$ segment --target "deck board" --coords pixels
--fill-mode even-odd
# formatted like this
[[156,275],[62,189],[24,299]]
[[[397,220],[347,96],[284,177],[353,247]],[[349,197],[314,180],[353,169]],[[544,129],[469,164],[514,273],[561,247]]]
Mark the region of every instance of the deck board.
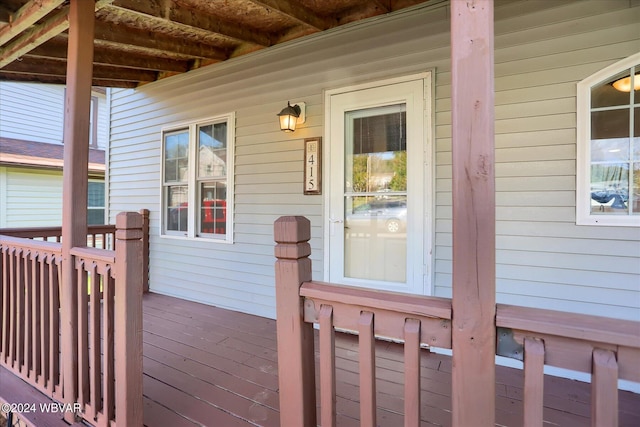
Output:
[[[279,412],[275,321],[152,293],[144,295],[144,369],[145,425],[151,427],[167,425],[186,426],[279,426]],[[421,356],[421,427],[451,426],[451,358],[424,350]],[[380,427],[403,425],[403,350],[399,345],[380,341],[376,348],[377,419]],[[545,375],[544,403],[545,425],[572,426],[589,425],[590,409],[590,384]],[[357,337],[337,333],[336,338],[337,422],[340,427],[359,426],[359,385]],[[503,426],[520,426],[522,422],[522,371],[514,368],[496,367],[496,423]],[[640,395],[620,391],[620,427],[640,425]]]

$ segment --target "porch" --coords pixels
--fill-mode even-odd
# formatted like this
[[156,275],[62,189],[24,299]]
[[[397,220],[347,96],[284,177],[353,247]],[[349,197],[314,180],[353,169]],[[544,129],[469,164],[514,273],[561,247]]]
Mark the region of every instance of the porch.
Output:
[[[276,337],[276,324],[274,320],[232,311],[149,292],[143,296],[144,424],[149,427],[166,425],[177,426],[249,425],[280,426]],[[397,426],[403,423],[404,356],[402,345],[384,341],[376,341],[377,419],[379,426]],[[420,357],[421,373],[421,426],[451,426],[451,358],[422,349]],[[544,382],[544,425],[575,426],[589,425],[591,392],[589,384],[545,375]],[[359,426],[359,409],[358,341],[355,335],[337,334],[336,339],[336,423],[341,426]],[[522,426],[523,408],[523,370],[497,366],[496,373],[496,426]],[[619,390],[619,427],[640,425],[640,395]],[[316,378],[318,374],[319,355],[316,351]]]
[[[226,310],[153,293],[143,296],[144,328],[144,421],[146,426],[243,425],[280,426],[276,340],[276,322],[270,319]],[[376,341],[377,419],[379,426],[403,426],[404,357],[403,346],[385,341]],[[451,358],[422,349],[421,354],[421,426],[451,426]],[[575,426],[589,425],[591,392],[589,384],[556,377],[544,376],[544,425]],[[338,426],[359,426],[359,410],[358,340],[355,335],[336,334],[336,417]],[[522,426],[523,408],[523,371],[515,368],[496,367],[496,425]],[[619,426],[640,426],[640,395],[619,390]],[[316,377],[319,385],[318,372],[319,355],[316,351]]]

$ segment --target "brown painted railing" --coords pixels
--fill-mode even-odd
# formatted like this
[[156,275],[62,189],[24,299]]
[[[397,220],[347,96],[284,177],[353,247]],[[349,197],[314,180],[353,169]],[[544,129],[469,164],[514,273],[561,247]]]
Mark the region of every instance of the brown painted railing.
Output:
[[618,379],[640,382],[640,323],[631,321],[579,314],[498,304],[496,319],[498,341],[497,350],[499,355],[524,360],[524,418],[523,423],[525,427],[542,425],[543,375],[544,365],[553,366],[592,374],[591,422],[593,426],[618,426]]
[[[25,238],[51,242],[61,242],[62,236],[62,226],[54,226],[52,227],[34,227],[12,228],[4,228],[0,229],[0,235]],[[113,250],[116,240],[115,236],[116,226],[112,224],[106,224],[104,225],[91,225],[87,227],[87,247]],[[149,247],[149,210],[143,209],[138,212],[142,215],[143,223],[143,275],[144,291],[148,293],[148,269]]]
[[[404,342],[405,366],[405,426],[420,426],[420,347],[425,344],[433,347],[451,348],[451,300],[447,299],[368,290],[311,281],[310,222],[302,217],[283,217],[275,222],[275,236],[278,363],[283,368],[279,372],[281,421],[283,427],[318,426],[336,426],[334,328],[345,329],[359,334],[360,374],[360,425],[376,426],[375,354],[374,339],[383,338]],[[617,390],[619,378],[640,383],[640,323],[614,319],[521,307],[497,305],[497,354],[524,360],[524,415],[522,426],[543,426],[543,366],[547,365],[592,373],[592,426],[618,426]],[[316,418],[314,324],[319,324],[320,382],[320,420]],[[467,406],[453,390],[452,409],[464,411]],[[474,375],[478,373],[462,371],[464,375]],[[465,366],[452,366],[464,370]]]
[[[37,227],[15,228],[8,228],[0,229],[0,234],[7,236],[20,237],[38,240],[60,242],[62,235],[62,229],[59,225],[54,227]],[[88,226],[87,241],[87,246],[105,249],[113,249],[113,244],[115,240],[115,225],[109,224],[104,225],[92,225]]]
[[0,317],[1,321],[0,364],[49,395],[61,397],[60,386],[61,382],[59,356],[60,349],[59,330],[59,314],[60,306],[59,289],[62,248],[60,243],[34,241],[20,238],[0,236]]
[[[142,425],[142,308],[143,276],[143,217],[137,213],[123,213],[118,215],[114,234],[116,241],[115,250],[80,247],[72,248],[70,254],[75,260],[75,296],[71,307],[65,307],[60,298],[62,244],[0,235],[0,267],[2,282],[0,288],[0,310],[2,342],[0,349],[0,363],[46,394],[66,404],[73,404],[84,421],[97,426]],[[72,375],[63,371],[61,360],[78,360]],[[76,344],[71,353],[61,345],[60,337],[71,336]],[[60,321],[61,313],[69,309],[73,314],[70,326]],[[62,389],[62,383],[73,386]]]

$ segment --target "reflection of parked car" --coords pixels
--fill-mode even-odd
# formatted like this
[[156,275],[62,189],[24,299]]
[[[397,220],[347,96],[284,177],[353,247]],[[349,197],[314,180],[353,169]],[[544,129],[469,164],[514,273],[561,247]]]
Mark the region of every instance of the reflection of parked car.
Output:
[[347,227],[367,227],[376,226],[392,233],[396,233],[406,228],[406,217],[407,213],[406,200],[384,200],[376,200],[359,206],[354,209],[352,213],[347,215]]
[[600,204],[601,209],[606,205],[610,204],[611,208],[622,209],[627,209],[628,195],[628,191],[622,190],[600,190],[596,191],[591,191],[591,199]]

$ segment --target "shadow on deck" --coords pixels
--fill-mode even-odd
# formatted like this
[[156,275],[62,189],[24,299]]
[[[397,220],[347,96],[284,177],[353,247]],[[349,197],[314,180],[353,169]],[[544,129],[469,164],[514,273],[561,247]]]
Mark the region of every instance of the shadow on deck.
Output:
[[[146,426],[234,426],[238,425],[279,426],[279,411],[275,320],[235,312],[157,294],[145,294],[144,299],[144,421]],[[421,404],[422,426],[451,426],[451,358],[424,350],[421,361],[422,389]],[[376,351],[377,376],[378,422],[380,426],[398,426],[403,424],[403,348],[393,343],[379,342]],[[590,384],[555,377],[545,376],[545,424],[561,426],[584,426],[590,424]],[[357,337],[338,333],[336,338],[337,376],[337,421],[339,426],[359,426],[359,409]],[[497,366],[496,423],[502,426],[520,426],[522,422],[522,370]],[[640,426],[640,395],[619,391],[619,426]]]

